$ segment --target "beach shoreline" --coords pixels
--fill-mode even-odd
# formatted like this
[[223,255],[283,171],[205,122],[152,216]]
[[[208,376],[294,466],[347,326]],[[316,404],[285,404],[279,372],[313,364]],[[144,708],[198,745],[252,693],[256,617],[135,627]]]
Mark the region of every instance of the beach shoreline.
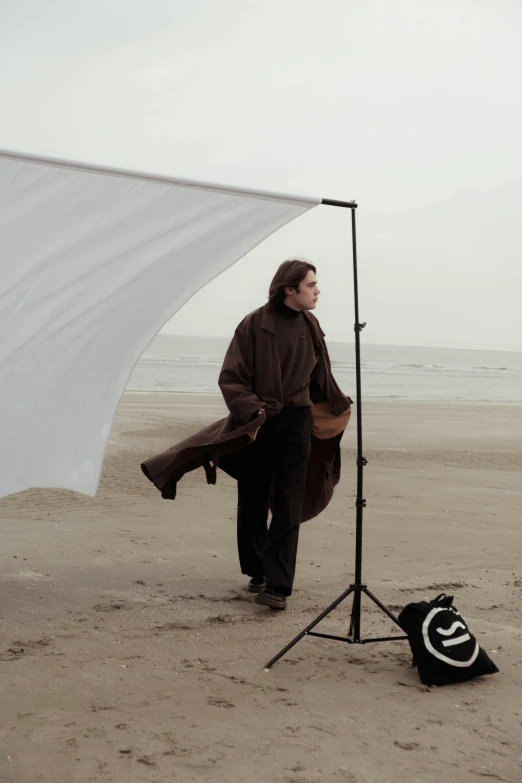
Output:
[[[522,401],[461,400],[443,400],[408,399],[400,397],[373,397],[368,395],[364,395],[362,404],[395,405],[437,405],[454,407],[467,406],[481,407],[480,406],[505,408],[503,407],[522,408]],[[126,389],[123,395],[163,395],[166,397],[179,396],[183,401],[188,397],[192,397],[209,399],[215,402],[220,401],[221,397],[220,392],[210,392],[178,391],[165,389],[159,390],[152,389],[148,390],[134,389]],[[355,399],[352,394],[354,401],[353,407],[355,408]]]

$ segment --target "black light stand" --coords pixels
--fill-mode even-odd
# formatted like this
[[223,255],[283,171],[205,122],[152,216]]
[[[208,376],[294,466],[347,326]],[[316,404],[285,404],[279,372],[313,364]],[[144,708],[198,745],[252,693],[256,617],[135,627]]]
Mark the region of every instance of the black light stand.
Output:
[[[352,246],[354,291],[356,379],[357,436],[357,482],[356,515],[355,574],[355,581],[311,623],[265,665],[265,669],[269,668],[283,656],[305,636],[315,636],[355,644],[401,640],[406,640],[407,636],[361,638],[361,601],[362,593],[369,597],[394,623],[400,627],[398,620],[390,610],[378,600],[362,581],[362,552],[363,510],[366,506],[366,501],[363,497],[363,470],[367,462],[363,455],[362,432],[360,333],[367,323],[359,323],[357,256],[355,213],[357,205],[354,201],[349,202],[327,199],[323,199],[321,203],[325,205],[351,209]],[[353,600],[349,630],[347,637],[316,632],[312,630],[343,601],[353,593]]]

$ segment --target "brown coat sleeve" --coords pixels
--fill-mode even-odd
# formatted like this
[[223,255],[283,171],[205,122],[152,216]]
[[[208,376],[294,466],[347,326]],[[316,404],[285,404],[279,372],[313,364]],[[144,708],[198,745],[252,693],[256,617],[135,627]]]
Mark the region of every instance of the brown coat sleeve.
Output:
[[231,414],[242,423],[247,423],[255,416],[260,409],[265,407],[265,403],[261,401],[253,391],[254,363],[254,342],[251,317],[247,316],[236,329],[234,336],[225,356],[218,382],[226,404]]

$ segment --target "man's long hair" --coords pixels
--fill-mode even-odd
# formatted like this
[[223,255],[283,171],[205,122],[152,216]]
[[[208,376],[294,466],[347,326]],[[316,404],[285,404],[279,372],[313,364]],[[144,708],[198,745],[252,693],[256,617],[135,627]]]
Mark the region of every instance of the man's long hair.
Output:
[[286,296],[285,288],[290,287],[299,290],[299,286],[310,270],[316,275],[316,267],[307,261],[299,259],[291,259],[283,262],[279,267],[270,285],[268,302],[270,309],[274,309],[279,302],[283,302]]

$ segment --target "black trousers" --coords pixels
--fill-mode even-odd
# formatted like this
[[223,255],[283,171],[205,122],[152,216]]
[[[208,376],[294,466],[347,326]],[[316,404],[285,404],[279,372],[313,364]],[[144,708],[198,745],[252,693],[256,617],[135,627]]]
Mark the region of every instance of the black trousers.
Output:
[[[238,482],[238,500],[237,533],[239,559],[242,573],[254,577],[266,577],[267,587],[287,595],[291,595],[294,578],[302,507],[313,424],[311,407],[286,407],[260,429],[255,442],[247,446],[241,453],[245,460],[242,470],[243,477]],[[268,528],[269,501],[273,484],[272,520]]]

